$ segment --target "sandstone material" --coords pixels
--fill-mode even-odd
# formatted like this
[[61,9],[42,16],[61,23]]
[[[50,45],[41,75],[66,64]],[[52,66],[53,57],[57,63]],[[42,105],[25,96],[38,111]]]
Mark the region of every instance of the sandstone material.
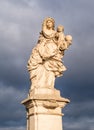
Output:
[[61,25],[58,26],[56,30],[55,29],[55,22],[53,18],[47,17],[49,18],[44,19],[42,26],[42,29],[39,35],[38,41],[36,45],[33,49],[29,59],[27,67],[30,75],[30,78],[31,84],[28,96],[25,100],[22,101],[22,104],[25,105],[27,114],[27,130],[63,130],[62,117],[64,114],[62,113],[62,109],[70,102],[69,99],[62,97],[61,98],[60,91],[55,89],[54,87],[55,85],[55,81],[56,77],[61,77],[66,69],[66,68],[62,61],[62,59],[64,56],[65,50],[67,50],[72,43],[72,39],[71,35],[65,35],[64,32],[64,27]]
[[41,130],[43,129],[48,130],[52,128],[52,129],[57,130],[57,129],[62,130],[62,117],[64,114],[62,112],[62,108],[64,108],[66,104],[70,102],[69,100],[60,96],[60,91],[55,89],[41,88],[36,89],[30,90],[28,97],[28,98],[22,101],[22,104],[24,104],[26,108],[27,114],[27,130]]

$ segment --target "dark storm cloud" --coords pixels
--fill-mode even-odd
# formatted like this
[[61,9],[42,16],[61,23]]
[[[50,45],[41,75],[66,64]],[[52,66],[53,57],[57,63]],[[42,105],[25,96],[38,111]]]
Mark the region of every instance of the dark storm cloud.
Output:
[[[8,4],[6,4],[3,1],[2,8],[2,13],[0,23],[0,43],[1,41],[0,48],[0,60],[1,58],[0,67],[1,65],[0,74],[0,81],[5,83],[12,84],[20,86],[21,84],[25,84],[25,75],[24,71],[26,67],[27,61],[26,57],[28,53],[27,49],[28,50],[31,50],[33,43],[34,38],[30,34],[32,30],[32,29],[29,28],[28,21],[31,21],[27,19],[25,22],[21,22],[23,21],[20,19],[23,18],[24,19],[22,15],[23,15],[23,13],[22,11],[21,12],[19,7],[17,11],[17,7],[6,2]],[[26,14],[29,14],[29,10],[27,8],[24,16],[26,16]],[[4,5],[4,3],[6,7],[6,12],[4,9],[3,11]],[[8,21],[5,21],[5,20],[8,14]],[[12,13],[10,9],[10,8],[13,8]],[[30,46],[31,48],[29,49],[29,44],[31,44]],[[20,18],[19,16],[21,16],[22,17]],[[25,66],[22,65],[25,64]],[[32,43],[31,41],[32,38]],[[22,73],[19,73],[20,72]]]
[[[2,87],[1,87],[0,88],[0,127],[5,127],[18,126],[25,125],[25,112],[24,112],[25,110],[21,105],[20,103],[23,98],[26,97],[26,91],[24,90],[23,92],[19,91],[12,86],[11,87],[7,86],[9,87],[6,86],[6,87],[2,85]],[[1,85],[0,83],[0,87]]]
[[56,26],[59,24],[63,24],[65,28],[65,34],[71,34],[73,37],[73,45],[69,49],[69,50],[65,52],[64,60],[64,64],[68,69],[64,74],[64,76],[57,79],[56,82],[56,88],[60,90],[62,96],[70,98],[71,102],[64,110],[64,129],[69,130],[93,130],[94,126],[94,107],[93,103],[94,97],[93,91],[94,81],[93,79],[94,75],[93,69],[94,65],[93,57],[94,53],[93,49],[94,47],[94,29],[93,31],[94,23],[93,13],[94,11],[94,0],[81,0],[77,1],[73,0],[68,0],[64,1],[60,0],[51,0],[46,1],[42,0],[4,0],[0,2],[0,7],[1,5],[0,12],[0,130],[20,130],[25,129],[26,122],[25,117],[25,111],[24,106],[20,105],[21,100],[26,97],[29,89],[29,75],[26,69],[26,64],[32,49],[35,45],[37,41],[39,33],[41,29],[41,23],[44,18],[48,16],[55,18]]
[[79,102],[69,104],[65,109],[64,107],[64,111],[65,115],[63,119],[64,127],[64,129],[69,130],[76,130],[74,129],[81,130],[85,129],[88,130],[93,130],[94,128],[94,116],[92,112],[93,112],[94,108],[94,106],[93,101],[84,101],[82,102],[81,102],[77,103]]
[[18,127],[11,127],[5,128],[1,127],[0,130],[26,130],[26,127],[20,126]]
[[[17,49],[17,47],[15,43],[14,41],[14,44],[11,40],[7,40],[3,39],[5,40],[0,41],[5,44],[1,45],[2,49],[0,52],[0,58],[2,62],[0,62],[1,69],[0,70],[0,81],[1,81],[5,83],[10,83],[8,84],[13,83],[18,84],[20,81],[21,83],[23,78],[23,83],[25,81],[24,76],[25,78],[24,70],[22,70],[26,68],[22,68],[23,64],[25,63],[25,59],[23,58],[24,54],[25,53],[23,49],[20,48],[20,49],[21,50]],[[20,52],[22,51],[23,53]],[[22,73],[19,73],[20,72]]]
[[[76,120],[73,121],[72,119],[68,120],[70,121],[68,122],[69,121],[65,122],[64,129],[67,130],[76,130],[74,129],[79,130],[85,130],[83,129],[89,130],[93,130],[94,128],[94,122],[93,124],[94,120],[94,119],[93,119],[83,118],[85,119],[78,120],[74,121]],[[76,121],[77,121],[77,122],[76,123]]]

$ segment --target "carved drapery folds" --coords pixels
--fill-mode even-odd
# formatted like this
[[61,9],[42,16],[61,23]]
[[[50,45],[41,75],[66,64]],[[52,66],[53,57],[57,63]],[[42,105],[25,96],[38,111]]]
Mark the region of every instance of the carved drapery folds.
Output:
[[63,75],[63,73],[66,69],[62,61],[62,59],[64,55],[65,50],[69,49],[68,48],[72,43],[72,39],[71,35],[65,35],[64,32],[64,27],[61,25],[58,26],[56,30],[55,29],[55,22],[53,18],[47,17],[49,18],[44,19],[42,26],[42,29],[40,33],[38,41],[35,47],[34,47],[30,56],[30,60],[29,58],[27,67],[30,74],[30,79],[32,83],[31,88],[31,89],[36,88],[40,88],[44,87],[49,88],[54,88],[55,78]]

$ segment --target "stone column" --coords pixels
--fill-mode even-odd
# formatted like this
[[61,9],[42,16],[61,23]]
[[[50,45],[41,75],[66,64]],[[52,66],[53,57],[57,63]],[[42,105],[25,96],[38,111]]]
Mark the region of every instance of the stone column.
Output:
[[30,91],[27,99],[23,100],[22,103],[23,104],[25,105],[27,113],[27,130],[63,130],[62,120],[63,112],[62,114],[62,109],[64,108],[66,104],[70,102],[69,100],[60,96],[60,91],[55,89],[41,88],[36,88],[38,89],[34,88],[36,89],[30,90]]

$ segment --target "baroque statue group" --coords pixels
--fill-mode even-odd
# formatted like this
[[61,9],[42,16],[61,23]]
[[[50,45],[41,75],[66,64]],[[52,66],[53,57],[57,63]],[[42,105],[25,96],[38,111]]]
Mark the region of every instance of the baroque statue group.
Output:
[[58,25],[56,29],[55,26],[55,22],[53,18],[49,17],[48,17],[46,18],[45,18],[42,24],[42,28],[36,45],[32,50],[32,52],[28,61],[27,67],[30,74],[31,87],[30,88],[27,98],[21,102],[25,106],[27,114],[26,116],[27,120],[27,130],[52,130],[50,129],[59,130],[63,130],[62,116],[65,115],[62,113],[62,109],[71,101],[69,99],[62,97],[61,98],[60,91],[54,88],[55,84],[55,80],[57,76],[58,77],[62,76],[66,68],[64,65],[62,60],[64,56],[65,50],[67,50],[72,43],[72,36],[70,35],[65,35],[64,32],[64,28],[62,25]]
[[53,18],[49,17],[45,18],[42,24],[42,28],[39,36],[38,41],[36,45],[32,50],[32,52],[28,61],[28,63],[27,67],[30,74],[30,78],[32,85],[31,84],[31,89],[37,88],[41,88],[46,87],[44,88],[49,88],[53,89],[54,87],[55,82],[55,78],[58,77],[62,76],[66,68],[63,63],[62,60],[62,59],[64,55],[65,50],[67,50],[72,43],[72,36],[70,35],[65,35],[64,32],[64,27],[62,25],[58,25],[56,29],[55,28],[55,22]]

